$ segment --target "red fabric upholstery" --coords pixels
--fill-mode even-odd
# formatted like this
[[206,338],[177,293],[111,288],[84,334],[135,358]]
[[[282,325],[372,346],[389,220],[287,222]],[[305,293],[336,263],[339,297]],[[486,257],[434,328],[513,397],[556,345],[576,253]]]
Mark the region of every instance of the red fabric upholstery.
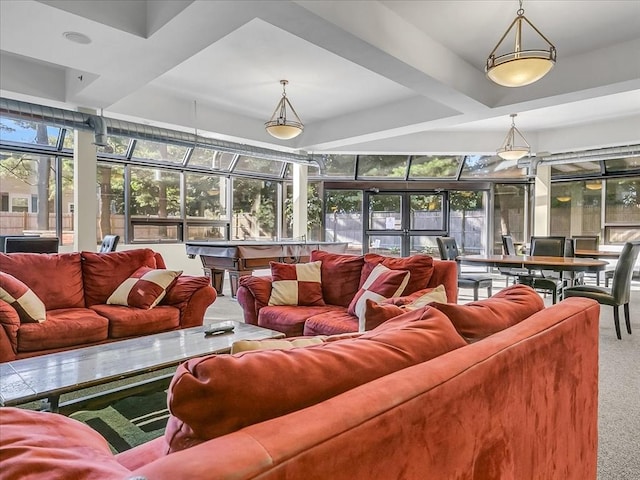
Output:
[[430,305],[443,312],[452,322],[460,334],[469,339],[479,339],[495,333],[518,323],[544,308],[544,303],[540,296],[530,287],[523,285],[513,285],[502,290],[490,298],[461,305],[449,303],[445,304],[435,302]]
[[320,314],[309,317],[304,323],[303,333],[305,336],[314,335],[331,335],[354,332],[358,332],[358,318],[350,314],[343,309]]
[[84,288],[87,307],[98,304],[105,304],[107,299],[121,283],[131,276],[139,267],[157,268],[155,253],[152,249],[137,249],[124,251],[104,253],[82,252],[82,270],[84,277]]
[[80,253],[47,254],[23,253],[4,254],[0,253],[0,270],[12,275],[26,284],[37,296],[44,303],[47,310],[51,310],[63,308],[81,308],[85,307],[81,261]]
[[410,272],[410,277],[409,281],[401,295],[408,295],[429,286],[429,281],[433,273],[433,257],[422,254],[399,258],[382,256],[378,254],[368,253],[364,257],[365,263],[362,269],[360,280],[360,286],[364,283],[376,265],[381,264],[392,270],[406,270]]
[[0,457],[2,461],[2,471],[0,475],[4,480],[38,480],[42,479],[53,480],[88,480],[125,479],[131,476],[130,470],[120,465],[112,454],[106,441],[94,430],[87,425],[61,415],[6,407],[2,409],[0,416]]
[[17,352],[17,333],[20,326],[20,320],[17,311],[7,303],[1,300],[0,301],[0,326],[2,327],[0,330],[0,362],[6,362],[14,359]]
[[33,292],[28,286],[18,279],[7,273],[0,271],[0,299],[8,303],[17,311],[21,321],[26,323],[41,322],[46,320],[46,310],[43,303]]
[[243,309],[244,321],[249,324],[258,325],[258,313],[263,307],[267,306],[270,296],[272,288],[272,278],[269,276],[256,276],[248,275],[246,276],[241,276],[239,280],[239,287],[237,293],[237,300]]
[[39,324],[30,323],[21,325],[18,338],[18,351],[37,351],[46,349],[75,346],[108,339],[108,319],[89,309],[82,308],[55,309],[47,312],[47,320]]
[[307,306],[268,306],[261,309],[258,318],[258,325],[262,327],[272,329],[283,333],[287,336],[299,336],[303,334],[304,324],[308,318],[319,314],[331,312],[344,312],[345,308],[331,305],[306,307]]
[[109,329],[108,337],[113,338],[119,338],[144,335],[166,331],[178,328],[180,324],[180,310],[171,306],[158,306],[148,310],[139,309],[116,305],[95,305],[90,308],[100,315],[108,319]]
[[311,261],[322,261],[321,273],[322,277],[322,292],[325,303],[344,307],[348,307],[351,301],[360,287],[360,279],[362,268],[364,264],[364,256],[358,256],[332,253],[319,250],[315,250],[311,252]]
[[317,403],[368,381],[417,363],[425,361],[466,344],[445,316],[434,310],[415,311],[401,328],[367,332],[358,338],[332,342],[305,348],[246,352],[235,355],[215,355],[187,361],[179,367],[170,385],[168,403],[172,415],[164,432],[171,451],[181,450],[211,438],[235,431],[245,426],[279,416]]
[[309,408],[258,424],[159,459],[132,472],[156,480],[183,478],[224,478],[273,480],[287,478],[310,478],[344,480],[377,478],[414,480],[435,479],[595,479],[597,475],[598,341],[599,305],[591,300],[570,298],[486,339],[372,381]]

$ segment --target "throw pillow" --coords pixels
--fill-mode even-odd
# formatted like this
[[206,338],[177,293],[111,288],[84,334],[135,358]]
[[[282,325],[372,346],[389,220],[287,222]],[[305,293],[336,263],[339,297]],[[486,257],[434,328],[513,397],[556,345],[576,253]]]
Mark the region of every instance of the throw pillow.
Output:
[[403,270],[392,270],[378,263],[373,270],[351,302],[348,309],[349,313],[358,317],[359,321],[359,331],[364,331],[365,325],[365,318],[366,300],[370,299],[377,302],[380,302],[386,299],[399,296],[404,290],[410,277],[410,272]]
[[431,256],[420,254],[400,258],[383,256],[378,254],[368,253],[363,257],[365,261],[361,275],[361,285],[376,265],[381,264],[390,269],[395,270],[404,270],[410,272],[410,279],[401,295],[408,295],[425,288],[429,283],[434,271],[433,259]]
[[432,302],[447,302],[446,292],[443,285],[439,285],[438,287],[430,289],[425,289],[406,297],[398,297],[386,300],[380,303],[367,299],[364,316],[365,330],[370,330],[376,327],[382,323],[401,314],[421,308]]
[[45,321],[46,317],[46,310],[44,304],[28,286],[18,279],[8,273],[0,272],[0,298],[12,306],[17,312],[21,321],[27,323],[40,323]]
[[165,295],[167,290],[173,285],[182,272],[163,269],[154,269],[147,267],[140,267],[128,278],[119,285],[106,301],[107,304],[121,305],[145,309],[150,309],[157,305]]
[[480,339],[505,329],[518,323],[544,308],[544,303],[541,297],[530,287],[523,285],[513,285],[502,290],[489,298],[461,305],[446,303],[432,303],[431,306],[443,312],[451,321],[461,335],[471,341]]
[[326,281],[322,282],[322,286],[323,298],[326,304],[341,306],[347,308],[360,287],[361,272],[364,264],[364,256],[359,256],[344,254],[333,253],[319,250],[313,250],[310,257],[310,261],[322,261],[321,274]]
[[236,341],[232,344],[230,353],[233,354],[247,351],[264,350],[284,350],[293,348],[304,347],[321,344],[325,342],[326,336],[315,336],[311,337],[302,337],[294,339],[277,339],[255,340],[242,340]]
[[321,306],[325,305],[322,294],[321,277],[321,261],[297,264],[290,264],[270,262],[271,271],[271,275],[273,279],[271,293],[268,304],[269,306],[282,305]]

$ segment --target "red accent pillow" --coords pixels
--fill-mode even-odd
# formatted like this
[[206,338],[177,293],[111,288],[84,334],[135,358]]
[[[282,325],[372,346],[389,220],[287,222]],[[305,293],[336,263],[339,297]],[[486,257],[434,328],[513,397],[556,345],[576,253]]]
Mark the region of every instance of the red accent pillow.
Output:
[[401,258],[389,257],[371,253],[367,253],[364,257],[365,262],[362,269],[361,280],[361,285],[366,280],[375,266],[381,264],[392,270],[405,270],[410,272],[410,279],[401,295],[405,296],[413,293],[419,290],[426,288],[433,274],[434,269],[432,256],[421,254]]
[[530,287],[523,285],[513,285],[502,290],[492,297],[463,305],[433,302],[431,306],[443,312],[451,321],[462,336],[472,340],[480,339],[505,329],[518,323],[544,308],[544,303],[541,297]]
[[447,299],[445,289],[443,285],[439,285],[438,287],[421,290],[409,296],[391,298],[380,303],[367,299],[364,316],[365,331],[375,328],[382,323],[388,320],[404,313],[422,308],[432,302],[442,302],[446,303]]
[[0,272],[0,299],[3,300],[13,307],[17,312],[21,321],[27,323],[40,323],[46,321],[46,310],[44,304],[27,285],[13,276],[4,272]]
[[340,254],[317,250],[312,250],[310,258],[311,261],[322,261],[321,272],[321,276],[326,280],[330,280],[322,283],[322,290],[323,298],[326,304],[341,306],[347,308],[360,287],[361,283],[360,281],[362,269],[364,264],[364,256],[358,256],[346,254]]
[[366,300],[370,299],[379,303],[380,302],[390,298],[399,296],[405,288],[410,276],[409,271],[399,270],[392,270],[382,265],[376,265],[373,270],[351,302],[348,308],[348,313],[358,316],[359,322],[359,331],[364,331],[365,323],[365,316]]
[[107,304],[121,305],[145,309],[147,310],[156,306],[165,295],[167,290],[174,284],[182,272],[163,269],[154,269],[147,267],[140,267],[127,279],[121,283],[106,301]]
[[271,275],[273,279],[271,292],[268,305],[289,305],[312,306],[325,306],[322,294],[321,277],[321,261],[297,264],[290,264],[270,262],[271,271]]

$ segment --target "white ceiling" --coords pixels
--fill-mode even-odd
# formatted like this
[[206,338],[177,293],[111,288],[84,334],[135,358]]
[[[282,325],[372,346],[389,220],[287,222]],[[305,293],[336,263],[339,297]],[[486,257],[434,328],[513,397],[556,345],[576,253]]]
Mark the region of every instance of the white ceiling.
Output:
[[[491,153],[501,143],[510,125],[509,113],[518,113],[516,123],[535,151],[559,152],[640,143],[640,0],[524,0],[525,15],[558,49],[557,65],[545,78],[529,86],[514,89],[495,85],[484,76],[485,59],[515,17],[519,5],[516,0],[343,1],[100,0],[0,0],[0,93],[5,97],[71,109],[84,108],[102,109],[107,117],[123,118],[193,132],[196,127],[201,135],[285,150],[400,153]],[[305,125],[303,134],[290,141],[278,141],[266,134],[262,125],[269,119],[281,94],[280,79],[289,79],[288,96]],[[81,32],[93,40],[89,45],[74,44],[62,36],[67,31]]]

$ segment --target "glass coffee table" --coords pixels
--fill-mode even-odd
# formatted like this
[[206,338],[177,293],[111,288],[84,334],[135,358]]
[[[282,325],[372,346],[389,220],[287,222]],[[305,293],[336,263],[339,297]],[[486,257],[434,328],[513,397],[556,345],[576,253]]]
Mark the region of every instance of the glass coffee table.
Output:
[[[81,409],[100,409],[119,399],[133,395],[156,391],[169,385],[173,372],[99,392],[61,404],[60,396],[64,394],[174,367],[189,359],[209,354],[229,353],[232,343],[238,340],[257,340],[283,338],[283,333],[240,322],[229,321],[206,324],[202,326],[172,331],[18,360],[0,364],[0,406],[13,406],[37,400],[45,399],[49,402],[51,411],[68,414]],[[233,326],[233,331],[205,335],[205,331],[219,323]]]

